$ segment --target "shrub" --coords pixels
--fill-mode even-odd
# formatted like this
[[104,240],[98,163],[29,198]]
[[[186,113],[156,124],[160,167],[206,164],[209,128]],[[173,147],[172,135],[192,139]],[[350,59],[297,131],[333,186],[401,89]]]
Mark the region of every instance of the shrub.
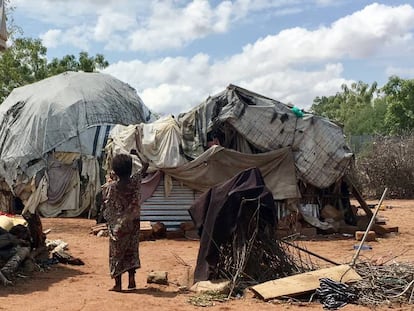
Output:
[[355,168],[354,174],[356,177],[364,195],[370,197],[374,196],[379,197],[387,186],[388,188],[387,198],[414,198],[414,136],[412,132],[410,135],[397,136],[391,137],[376,137],[371,144],[367,145],[365,149],[356,155]]

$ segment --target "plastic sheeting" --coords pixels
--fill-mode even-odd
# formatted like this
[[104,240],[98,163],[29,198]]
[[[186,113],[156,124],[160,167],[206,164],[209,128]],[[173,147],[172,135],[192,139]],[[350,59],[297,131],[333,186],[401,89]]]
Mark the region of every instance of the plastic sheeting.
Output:
[[[250,146],[258,152],[265,152],[285,147],[291,147],[294,153],[295,164],[299,178],[319,188],[325,188],[329,186],[342,176],[353,155],[347,145],[341,128],[328,120],[314,115],[305,113],[303,117],[299,117],[294,114],[291,107],[277,101],[235,86],[230,85],[226,90],[208,99],[203,103],[189,112],[180,116],[179,120],[182,124],[183,150],[189,157],[198,157],[208,146],[210,137],[207,136],[213,134],[219,129],[222,131],[232,129],[240,140],[242,136]],[[235,143],[228,141],[227,148],[238,149]]]
[[245,154],[232,150],[226,149],[220,146],[213,146],[194,160],[184,165],[177,168],[163,169],[164,174],[171,176],[190,188],[199,191],[206,191],[210,188],[223,182],[233,177],[241,171],[246,169],[255,167],[259,168],[264,178],[267,187],[271,190],[275,200],[279,200],[291,198],[299,198],[300,196],[297,186],[293,157],[290,148],[285,148],[260,154]]
[[181,136],[181,131],[175,119],[171,116],[167,116],[152,123],[146,124],[140,124],[139,128],[141,133],[141,146],[138,146],[138,150],[143,153],[152,165],[159,168],[163,168],[178,167],[188,162],[180,152]]
[[[178,167],[188,162],[185,157],[181,154],[181,131],[177,122],[172,116],[167,116],[152,123],[133,125],[127,127],[117,126],[110,132],[110,141],[105,149],[108,156],[107,160],[110,161],[114,155],[122,153],[130,153],[131,149],[137,150],[140,154],[142,158],[149,162],[152,168],[167,168]],[[134,157],[134,169],[140,168],[140,163],[138,159]],[[136,137],[139,138],[137,142]]]
[[[95,146],[94,136],[81,134],[92,127],[111,124],[135,124],[151,120],[151,115],[133,88],[110,75],[99,73],[67,72],[32,84],[14,89],[0,107],[0,175],[4,177],[7,183],[12,187],[18,175],[26,175],[29,180],[41,169],[46,166],[45,154],[76,137],[81,140],[86,140],[79,144]],[[82,152],[82,150],[70,150],[74,152]]]

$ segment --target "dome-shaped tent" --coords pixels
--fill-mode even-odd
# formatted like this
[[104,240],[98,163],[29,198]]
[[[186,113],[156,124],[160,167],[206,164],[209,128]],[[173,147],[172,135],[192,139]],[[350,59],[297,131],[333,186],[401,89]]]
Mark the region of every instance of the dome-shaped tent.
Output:
[[99,156],[111,126],[118,124],[128,125],[146,122],[151,119],[151,114],[133,88],[110,75],[99,73],[67,72],[32,84],[17,88],[12,92],[0,106],[0,173],[12,190],[23,183],[27,183],[41,171],[50,167],[50,154],[56,152],[69,153],[94,157]]

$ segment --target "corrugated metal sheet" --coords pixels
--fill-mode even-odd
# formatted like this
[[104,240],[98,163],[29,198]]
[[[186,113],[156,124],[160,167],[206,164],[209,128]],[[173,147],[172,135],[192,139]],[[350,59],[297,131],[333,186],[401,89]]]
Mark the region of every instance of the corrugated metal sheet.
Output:
[[169,231],[177,230],[182,222],[192,221],[188,210],[193,202],[200,194],[185,186],[178,182],[177,180],[173,179],[173,185],[171,193],[167,198],[165,195],[164,179],[162,178],[160,183],[153,195],[142,204],[141,209],[141,221],[150,221],[151,223],[160,222],[164,223]]

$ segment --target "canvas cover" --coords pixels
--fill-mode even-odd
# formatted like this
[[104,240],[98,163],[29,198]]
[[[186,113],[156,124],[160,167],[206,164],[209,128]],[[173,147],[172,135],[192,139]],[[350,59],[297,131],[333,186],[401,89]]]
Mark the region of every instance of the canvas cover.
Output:
[[[117,126],[110,132],[110,140],[107,145],[106,152],[108,156],[107,160],[110,161],[114,155],[122,153],[130,153],[131,149],[135,149],[139,152],[141,157],[151,164],[151,167],[156,169],[179,167],[189,161],[182,155],[181,148],[181,131],[177,122],[173,116],[166,116],[151,123],[126,126]],[[134,168],[141,166],[139,160],[134,157]]]
[[12,188],[18,183],[29,180],[39,171],[47,165],[45,154],[53,150],[68,151],[87,154],[91,151],[81,146],[96,146],[97,141],[106,133],[97,132],[95,127],[119,124],[135,124],[147,122],[151,119],[151,114],[133,88],[110,75],[99,73],[68,72],[28,85],[14,89],[0,106],[0,174]]
[[293,156],[290,148],[284,148],[260,154],[245,154],[216,145],[211,147],[196,159],[180,167],[167,169],[161,169],[164,173],[176,179],[192,189],[204,192],[213,187],[233,177],[243,170],[255,167],[259,169],[265,181],[266,185],[271,191],[275,199],[279,200],[291,198],[299,198],[300,196],[297,186]]
[[204,152],[204,151],[214,139],[219,139],[222,146],[246,153],[260,153],[287,147],[292,149],[298,176],[302,180],[319,188],[327,188],[342,176],[353,155],[347,146],[341,127],[324,118],[306,113],[302,116],[295,114],[291,107],[280,102],[235,86],[230,85],[226,90],[214,96],[210,97],[203,103],[187,113],[180,115],[178,119],[182,127],[183,150],[187,156],[195,158]]
[[[213,145],[199,156],[191,161],[186,160],[182,154],[181,141],[178,136],[178,129],[173,118],[169,117],[150,124],[145,124],[137,126],[130,126],[119,129],[118,125],[111,133],[111,138],[106,148],[107,154],[107,162],[110,162],[114,154],[127,153],[132,149],[138,150],[151,164],[151,171],[162,170],[167,180],[171,177],[182,183],[191,189],[204,192],[210,188],[231,178],[242,170],[254,167],[259,168],[268,186],[276,199],[299,198],[300,194],[297,188],[297,182],[293,155],[291,149],[288,147],[259,154],[244,153],[222,147],[217,145]],[[138,132],[141,136],[142,144],[136,142],[135,136]],[[138,157],[133,157],[135,163],[134,167],[139,165]],[[167,185],[166,190],[172,191]]]

